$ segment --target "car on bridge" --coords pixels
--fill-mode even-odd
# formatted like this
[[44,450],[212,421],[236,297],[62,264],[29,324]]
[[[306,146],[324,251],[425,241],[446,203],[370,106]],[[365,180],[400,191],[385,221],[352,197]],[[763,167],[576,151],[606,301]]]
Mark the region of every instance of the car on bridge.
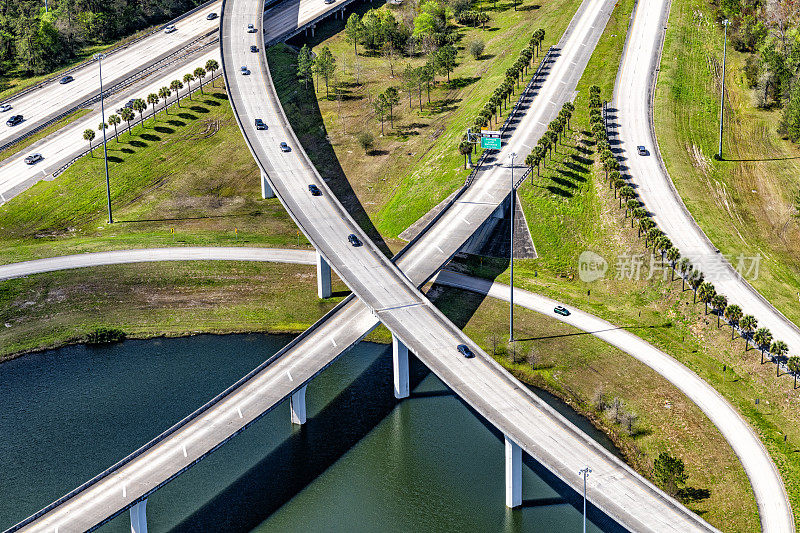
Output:
[[250,51],[253,53],[257,53],[258,51],[258,47],[255,45],[251,45],[250,47]]
[[0,112],[6,112],[11,110],[12,108],[13,107],[9,104],[2,104],[4,105],[0,105]]
[[348,240],[353,247],[358,247],[362,245],[361,241],[358,238],[355,234],[351,234],[348,236]]
[[280,146],[281,151],[285,152],[289,152],[292,150],[286,142],[281,142],[279,146]]
[[331,4],[335,3],[335,0],[324,0],[324,4]]
[[457,348],[460,353],[466,358],[473,358],[474,354],[467,345],[461,344],[457,346]]
[[321,190],[314,184],[308,184],[308,189],[312,195],[313,196],[321,196],[322,194]]
[[19,114],[21,115],[14,115],[9,118],[6,122],[6,126],[12,127],[22,122],[23,120],[23,115]]
[[641,145],[640,145],[638,146],[637,147],[637,151],[638,155],[642,156],[646,156],[649,153],[645,146]]
[[43,160],[43,156],[39,153],[35,153],[27,156],[24,160],[25,164],[30,165],[36,164],[38,162],[42,160]]
[[256,33],[257,30],[256,29],[254,25],[255,24],[248,24],[247,28],[247,32],[250,33]]
[[61,85],[67,84],[73,81],[74,79],[72,76],[68,75],[63,77],[59,80],[59,84],[63,84]]
[[250,71],[247,66],[241,66],[240,70],[242,75],[249,75],[250,73]]
[[554,308],[554,313],[555,313],[562,316],[568,316],[572,313],[564,307],[559,305]]
[[212,12],[207,15],[207,20],[213,20],[217,18],[218,16],[216,12]]
[[174,32],[178,29],[174,26],[176,25],[167,25],[164,30],[164,33],[169,34]]
[[254,124],[257,130],[266,130],[267,126],[265,122],[261,119],[260,118],[256,118],[254,122]]

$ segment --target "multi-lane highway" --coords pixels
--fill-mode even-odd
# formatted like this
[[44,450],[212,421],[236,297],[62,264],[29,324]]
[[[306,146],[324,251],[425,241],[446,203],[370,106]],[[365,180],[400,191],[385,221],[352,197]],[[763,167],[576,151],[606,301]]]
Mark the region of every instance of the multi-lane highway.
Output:
[[[14,140],[42,124],[99,95],[99,75],[96,62],[90,62],[69,73],[75,80],[62,85],[57,79],[36,89],[2,102],[12,104],[13,110],[0,114],[0,146]],[[206,20],[209,13],[220,13],[221,0],[182,19],[175,23],[176,31],[169,33],[159,31],[109,54],[103,63],[103,81],[105,89],[110,89],[121,82],[174,54],[182,50],[202,36],[216,32],[220,19]],[[16,126],[7,126],[6,121],[9,116],[19,114],[24,115],[24,121]]]
[[[311,166],[297,142],[278,105],[265,64],[253,64],[248,53],[253,38],[243,28],[260,14],[260,2],[236,0],[226,3],[222,37],[223,57],[230,96],[245,136],[261,168],[268,173],[272,187],[301,228],[361,300],[347,299],[333,320],[324,320],[301,337],[302,350],[293,345],[196,415],[100,478],[25,524],[26,529],[51,530],[55,527],[74,528],[95,524],[138,501],[226,441],[282,398],[297,389],[380,320],[451,388],[514,443],[547,466],[572,486],[578,487],[577,470],[591,462],[597,490],[592,501],[607,514],[633,530],[685,531],[713,529],[613,457],[531,394],[469,340],[426,300],[410,281],[380,254],[338,203]],[[572,30],[588,31],[606,3],[594,0],[583,7]],[[478,357],[463,359],[454,348],[460,343],[467,344]],[[326,193],[321,198],[309,196],[306,186],[312,180]],[[353,248],[345,241],[349,232],[360,236],[365,245]],[[254,118],[263,118],[271,127],[265,132],[254,129]],[[250,66],[252,76],[240,76],[238,66]],[[291,152],[279,151],[278,142],[290,142]],[[251,387],[257,380],[261,386],[255,392]]]

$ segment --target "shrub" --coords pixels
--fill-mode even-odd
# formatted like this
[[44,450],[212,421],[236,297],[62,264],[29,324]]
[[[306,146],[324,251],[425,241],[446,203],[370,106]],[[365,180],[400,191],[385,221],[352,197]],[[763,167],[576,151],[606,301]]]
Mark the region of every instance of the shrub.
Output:
[[357,141],[366,154],[374,147],[374,136],[368,132],[362,131],[357,134]]
[[120,329],[114,328],[99,327],[90,332],[86,336],[86,343],[92,345],[110,344],[123,341],[126,337],[126,333]]
[[478,39],[470,42],[468,46],[469,53],[473,56],[476,60],[481,58],[485,49],[485,44],[483,40]]

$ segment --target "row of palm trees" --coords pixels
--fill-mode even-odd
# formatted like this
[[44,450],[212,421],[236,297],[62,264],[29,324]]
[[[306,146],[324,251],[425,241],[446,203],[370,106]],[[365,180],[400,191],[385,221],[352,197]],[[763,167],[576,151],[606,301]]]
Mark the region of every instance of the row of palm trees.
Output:
[[570,127],[570,121],[575,109],[574,105],[570,102],[563,103],[563,105],[557,117],[550,122],[547,130],[540,138],[537,144],[525,159],[525,164],[530,168],[531,176],[534,166],[539,177],[540,173],[540,168],[542,163],[546,163],[548,152],[552,160],[552,151],[557,151],[557,147],[563,137],[563,135]]
[[[138,112],[142,125],[144,122],[144,114],[149,103],[152,107],[152,116],[155,121],[156,105],[163,100],[163,109],[168,115],[168,100],[174,91],[176,98],[175,102],[180,108],[180,89],[184,89],[184,82],[187,87],[187,94],[191,94],[191,82],[199,79],[201,95],[203,93],[203,80],[209,72],[213,78],[214,74],[220,67],[218,61],[209,58],[204,67],[197,67],[190,73],[184,74],[183,81],[176,79],[171,81],[170,85],[161,87],[157,93],[150,93],[145,99],[135,99],[130,102],[130,106],[126,106],[119,110],[119,114],[111,114],[108,118],[108,123],[99,123],[98,130],[102,132],[110,126],[114,127],[114,135],[119,143],[118,127],[123,121],[127,123],[129,135],[131,131],[132,124]],[[83,138],[89,142],[90,154],[93,150],[92,143],[96,135],[93,129],[86,129],[83,133]]]
[[645,208],[637,198],[634,190],[620,174],[618,161],[611,151],[601,110],[600,88],[593,85],[590,89],[590,99],[589,106],[591,129],[596,139],[599,156],[609,187],[613,187],[615,196],[619,198],[619,208],[625,208],[625,219],[630,215],[631,227],[637,225],[639,238],[644,237],[646,249],[652,247],[654,253],[660,254],[661,258],[669,263],[671,268],[670,281],[674,280],[675,272],[679,271],[684,291],[687,283],[693,291],[693,303],[699,300],[704,303],[706,315],[710,307],[717,316],[717,328],[721,327],[721,321],[723,317],[731,328],[731,341],[735,338],[737,330],[744,341],[745,352],[753,345],[761,351],[761,364],[768,352],[776,365],[776,375],[780,376],[780,363],[785,360],[789,370],[794,376],[796,388],[798,374],[800,374],[800,357],[796,356],[787,357],[788,347],[784,341],[775,339],[767,327],[758,327],[758,319],[752,315],[746,313],[736,304],[729,304],[726,296],[717,292],[713,284],[705,279],[701,270],[695,267],[688,258],[681,258],[680,252],[656,225]]

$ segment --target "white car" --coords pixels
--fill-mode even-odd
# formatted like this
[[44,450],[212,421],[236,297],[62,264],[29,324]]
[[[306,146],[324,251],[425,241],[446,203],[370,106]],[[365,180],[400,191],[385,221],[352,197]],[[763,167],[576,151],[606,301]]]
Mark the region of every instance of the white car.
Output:
[[241,66],[241,67],[240,71],[242,75],[249,75],[250,73],[250,71],[247,66]]
[[0,105],[0,112],[6,112],[11,110],[12,108],[13,107],[9,104],[2,104],[4,105]]
[[248,24],[247,31],[249,33],[256,33],[257,30],[256,29],[254,25],[255,24]]
[[168,34],[172,33],[176,31],[176,27],[173,25],[169,25],[165,27],[164,32],[164,33]]

